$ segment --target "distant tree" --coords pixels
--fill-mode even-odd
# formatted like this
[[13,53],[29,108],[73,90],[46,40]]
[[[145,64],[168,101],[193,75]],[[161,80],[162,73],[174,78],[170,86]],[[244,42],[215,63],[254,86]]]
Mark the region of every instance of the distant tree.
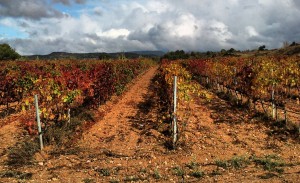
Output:
[[169,52],[165,54],[162,58],[168,59],[171,60],[183,59],[187,59],[191,56],[190,55],[186,53],[182,50],[177,50],[174,52]]
[[234,55],[235,50],[236,51],[234,48],[230,48],[230,49],[226,51],[227,50],[222,49],[221,52],[223,56],[230,56]]
[[218,56],[217,53],[216,53],[212,51],[207,51],[206,54],[206,58],[212,58]]
[[267,46],[263,45],[259,47],[258,50],[260,51],[264,51],[266,47]]
[[0,60],[15,60],[19,58],[20,58],[20,56],[15,50],[11,48],[8,44],[4,43],[5,44],[0,44]]
[[99,55],[99,59],[102,60],[109,59],[110,57],[108,53],[100,53]]
[[221,54],[225,54],[226,52],[226,50],[225,49],[221,49],[220,53],[221,51]]
[[190,52],[191,57],[196,57],[197,55],[198,54],[192,51],[191,54]]
[[296,46],[297,44],[295,41],[293,42],[292,43],[290,46]]
[[230,53],[234,53],[236,50],[234,48],[230,48],[227,52]]

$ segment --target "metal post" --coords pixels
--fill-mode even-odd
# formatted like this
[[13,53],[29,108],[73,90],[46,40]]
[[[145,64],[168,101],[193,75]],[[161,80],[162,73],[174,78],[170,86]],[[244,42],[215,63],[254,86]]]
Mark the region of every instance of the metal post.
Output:
[[42,151],[43,147],[43,142],[42,133],[40,119],[39,110],[38,101],[38,97],[37,95],[33,96],[35,97],[35,102],[36,114],[38,127],[38,131],[40,144],[40,148]]
[[174,94],[173,99],[174,97],[173,114],[173,130],[172,128],[173,132],[173,146],[174,148],[177,141],[177,121],[176,116],[177,100],[177,76],[174,76]]
[[275,119],[276,115],[276,111],[275,107],[276,109],[275,105],[274,92],[274,83],[272,86],[272,91],[271,95],[272,99],[272,118]]
[[68,109],[68,122],[66,123],[70,123],[71,120],[70,109]]
[[[272,104],[272,118],[275,119],[276,118],[276,114],[275,107],[276,109],[275,102],[275,98],[274,94],[275,96],[274,85],[275,85],[274,81],[272,83],[271,100]],[[271,69],[271,73],[272,81],[273,79],[273,75],[274,71],[275,70]]]

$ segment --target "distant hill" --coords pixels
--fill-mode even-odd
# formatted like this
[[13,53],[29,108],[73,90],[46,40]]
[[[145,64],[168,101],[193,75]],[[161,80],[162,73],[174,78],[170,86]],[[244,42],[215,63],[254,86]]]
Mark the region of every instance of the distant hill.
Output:
[[[162,51],[135,51],[125,52],[107,53],[103,52],[91,53],[76,53],[58,52],[54,52],[47,55],[36,55],[22,56],[31,60],[38,58],[42,60],[65,59],[115,59],[125,57],[131,59],[142,57],[159,59],[161,57],[170,59],[168,56],[175,54],[176,59],[183,58],[180,55],[182,51],[178,50],[174,52],[170,52],[166,53]],[[256,49],[256,50],[239,51],[233,49],[225,50],[218,52],[206,51],[208,52],[191,52],[183,53],[184,58],[200,58],[223,57],[229,56],[244,57],[263,56],[286,55],[295,55],[300,56],[300,44],[293,42],[292,44],[283,48],[276,49],[270,50],[265,49],[260,51]],[[176,53],[179,53],[179,57],[177,57]]]
[[36,59],[36,58],[48,60],[57,59],[62,59],[66,58],[71,59],[109,59],[120,58],[124,56],[131,59],[142,57],[153,58],[158,58],[165,54],[164,52],[160,51],[134,51],[130,52],[125,52],[107,53],[103,52],[91,53],[78,53],[58,52],[53,52],[47,55],[33,55],[23,56],[28,58],[29,59]]

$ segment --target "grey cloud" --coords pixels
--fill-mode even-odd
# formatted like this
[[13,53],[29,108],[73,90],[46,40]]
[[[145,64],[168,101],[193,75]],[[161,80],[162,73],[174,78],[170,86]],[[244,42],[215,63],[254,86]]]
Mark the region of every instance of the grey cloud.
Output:
[[86,3],[86,0],[76,0],[74,1],[78,4],[82,4]]
[[52,2],[57,3],[61,3],[65,5],[71,5],[71,2],[74,2],[78,4],[82,4],[86,3],[86,0],[52,0]]
[[300,1],[298,0],[293,0],[293,2],[298,9],[300,10]]
[[183,36],[184,37],[172,36],[171,34],[171,30],[167,29],[165,26],[161,25],[156,25],[147,32],[137,31],[129,35],[128,39],[131,40],[136,40],[140,42],[147,43],[149,44],[147,45],[153,45],[155,49],[162,50],[174,50],[183,49],[188,51],[195,50],[216,50],[220,49],[221,46],[218,40],[213,38],[213,36],[208,36],[209,33],[211,28],[209,28],[201,34],[197,36],[193,37]]
[[29,28],[30,27],[28,23],[24,22],[19,22],[19,24],[18,25],[23,28]]
[[55,3],[61,3],[66,5],[70,5],[70,1],[68,0],[51,0]]
[[94,10],[94,14],[100,16],[104,15],[103,14],[103,13],[102,9],[98,8],[95,8]]
[[242,7],[244,8],[242,9],[246,10],[251,9],[256,7],[253,5],[246,5]]
[[[100,37],[95,34],[82,34],[78,35],[79,39],[60,38],[54,39],[26,39],[4,40],[0,41],[1,42],[7,42],[20,53],[24,55],[41,54],[48,54],[55,51],[70,52],[86,53],[87,52],[116,52],[129,50],[133,51],[138,50],[153,50],[156,48],[152,45],[148,45],[144,43],[137,41],[127,40],[120,37],[115,39]],[[95,40],[95,44],[88,41],[90,39]]]
[[[299,0],[288,1],[274,0],[274,2],[267,1],[253,0],[234,1],[214,0],[216,1],[206,0],[189,0],[185,1],[177,0],[153,0],[143,1],[143,5],[140,1],[125,2],[120,0],[115,1],[104,0],[100,1],[93,1],[93,7],[102,7],[100,8],[95,8],[88,12],[83,12],[80,17],[66,17],[59,19],[52,20],[46,19],[37,23],[29,21],[24,21],[30,25],[18,25],[29,34],[29,39],[23,39],[5,40],[14,45],[17,51],[23,54],[47,54],[54,51],[81,52],[91,52],[104,51],[108,52],[138,50],[170,50],[183,49],[189,51],[206,51],[211,50],[218,51],[223,48],[228,49],[232,47],[240,50],[253,49],[265,43],[268,49],[281,47],[283,41],[300,41],[300,22],[297,17],[300,17],[299,4]],[[70,0],[52,0],[53,3],[61,3],[67,5],[74,3],[83,3],[86,1]],[[167,8],[148,6],[149,1],[157,4],[162,3]],[[121,36],[113,36],[121,30],[128,31],[129,35],[120,33]],[[99,6],[98,2],[106,2],[105,6]],[[0,3],[0,13],[3,2],[9,2],[6,0]],[[35,0],[24,0],[32,2]],[[44,1],[43,5],[48,6]]]
[[46,17],[61,17],[64,15],[63,14],[49,6],[46,2],[45,0],[21,0],[23,1],[17,0],[1,0],[0,3],[0,16],[6,17],[10,17],[21,18],[19,17],[30,19],[38,19]]
[[[151,42],[158,48],[201,50],[218,50],[222,48],[251,49],[256,48],[261,44],[266,44],[270,48],[277,48],[281,46],[283,41],[295,42],[300,42],[300,30],[296,27],[300,27],[300,23],[297,17],[300,17],[300,11],[292,7],[284,1],[277,1],[274,3],[263,2],[266,4],[261,4],[256,0],[235,1],[235,3],[218,0],[212,4],[209,0],[195,1],[190,0],[185,2],[174,0],[170,10],[177,10],[158,15],[165,21],[157,22],[157,25],[147,32],[139,31],[135,31],[130,35],[128,39],[136,39],[142,41]],[[183,37],[178,37],[170,36],[173,30],[169,30],[163,25],[170,20],[174,20],[179,16],[177,12],[184,13],[190,13],[197,19],[202,22],[203,26],[197,25],[196,33],[193,38]],[[212,20],[216,20],[228,27],[224,32],[223,28],[211,26]],[[259,35],[251,37],[245,29],[248,26],[252,26]],[[145,16],[137,15],[135,9],[135,20],[139,20],[145,18],[145,23],[150,20]],[[299,8],[300,1],[294,0],[294,2]],[[151,18],[154,19],[158,16],[155,16]],[[224,38],[222,43],[222,36]],[[231,8],[226,8],[226,6]]]
[[[13,40],[10,40],[8,43],[13,47],[20,53],[25,55],[38,54],[48,54],[55,51],[67,51],[69,52],[74,50],[69,50],[68,48],[76,49],[78,51],[81,47],[77,44],[71,44],[69,40],[61,39],[47,40],[41,39],[37,40],[33,39],[17,39]],[[48,48],[45,48],[45,44],[46,46]]]

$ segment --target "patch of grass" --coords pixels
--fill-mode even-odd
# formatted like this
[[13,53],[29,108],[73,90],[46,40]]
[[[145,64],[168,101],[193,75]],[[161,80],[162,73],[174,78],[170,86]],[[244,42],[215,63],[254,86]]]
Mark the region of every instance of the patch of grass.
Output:
[[213,170],[210,174],[212,176],[222,175],[222,174],[219,170],[218,168],[217,170]]
[[217,166],[218,167],[220,167],[226,169],[230,167],[230,163],[229,165],[228,161],[224,160],[216,160],[215,163]]
[[106,168],[102,168],[95,170],[102,176],[110,176],[111,174],[110,169]]
[[276,155],[266,155],[266,156],[262,158],[258,157],[253,157],[253,161],[258,165],[260,165],[264,168],[263,169],[268,171],[271,172],[283,173],[284,171],[284,169],[282,167],[286,165],[281,159],[281,158]]
[[23,180],[27,180],[31,179],[33,174],[31,173],[25,173],[18,171],[8,170],[10,171],[5,171],[0,173],[0,177],[3,178],[14,178]]
[[95,180],[90,178],[83,179],[83,182],[86,183],[95,183],[96,181]]
[[147,173],[147,169],[143,168],[138,171],[141,173]]
[[153,178],[157,180],[158,180],[162,177],[161,176],[158,170],[156,169],[153,174]]
[[250,161],[246,158],[242,156],[237,156],[233,158],[230,160],[230,163],[233,168],[238,169],[246,167],[248,164],[249,166]]
[[181,177],[185,175],[185,173],[183,169],[179,167],[176,167],[172,169],[174,174],[174,175],[178,176],[182,176]]
[[203,171],[199,170],[194,170],[194,171],[190,173],[190,175],[196,178],[202,178],[205,174]]
[[215,162],[218,167],[223,167],[221,168],[227,169],[231,168],[238,169],[244,168],[251,162],[248,159],[243,156],[236,156],[231,159],[229,160],[216,160]]
[[199,163],[196,162],[196,161],[193,161],[189,162],[187,165],[186,163],[186,167],[188,167],[188,168],[193,170],[198,168],[199,167]]
[[39,150],[39,145],[36,138],[35,140],[30,139],[26,139],[22,142],[18,143],[8,151],[8,159],[6,163],[9,166],[13,166],[20,167],[33,164],[33,158],[34,154],[38,152],[40,149]]

